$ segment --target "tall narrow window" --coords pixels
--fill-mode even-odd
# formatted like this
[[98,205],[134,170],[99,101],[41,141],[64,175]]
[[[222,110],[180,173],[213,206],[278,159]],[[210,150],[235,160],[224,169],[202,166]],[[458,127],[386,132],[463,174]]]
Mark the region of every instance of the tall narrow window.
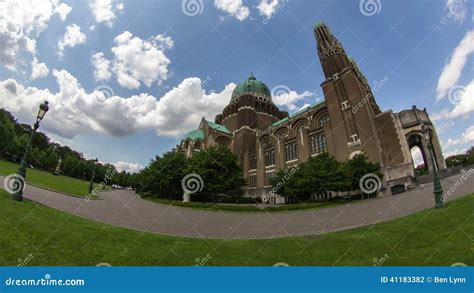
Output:
[[249,175],[248,180],[249,187],[256,187],[256,180],[257,176],[255,175]]
[[317,133],[319,134],[312,135],[310,138],[311,154],[317,154],[322,153],[327,151],[327,145],[324,133]]
[[271,185],[271,180],[274,176],[275,172],[271,171],[273,172],[266,172],[265,175],[265,186],[267,186]]
[[270,166],[275,165],[275,153],[274,148],[270,148],[270,149],[265,150],[265,166]]
[[257,168],[257,156],[255,155],[251,155],[250,158],[250,168],[248,169],[253,170]]
[[297,143],[295,142],[291,142],[285,145],[285,149],[286,161],[290,161],[298,159],[298,152]]

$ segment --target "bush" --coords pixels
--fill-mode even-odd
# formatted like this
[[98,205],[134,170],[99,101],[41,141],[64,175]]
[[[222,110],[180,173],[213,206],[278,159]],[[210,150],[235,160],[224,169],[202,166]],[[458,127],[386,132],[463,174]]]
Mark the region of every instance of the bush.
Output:
[[369,162],[367,157],[363,155],[357,155],[352,159],[345,162],[340,162],[326,152],[315,157],[310,157],[307,161],[292,169],[279,171],[271,181],[273,186],[280,195],[293,198],[297,202],[307,202],[313,194],[324,194],[331,191],[336,192],[359,190],[359,182],[361,177],[369,173],[375,174],[381,179],[380,164]]

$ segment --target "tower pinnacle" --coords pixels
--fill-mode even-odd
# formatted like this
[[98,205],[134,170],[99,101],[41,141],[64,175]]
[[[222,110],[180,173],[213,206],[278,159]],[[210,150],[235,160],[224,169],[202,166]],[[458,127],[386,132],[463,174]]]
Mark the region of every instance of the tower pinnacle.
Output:
[[314,33],[317,43],[318,55],[325,74],[326,78],[330,77],[339,72],[346,67],[350,66],[350,62],[344,49],[342,45],[336,37],[332,33],[327,25],[322,22],[320,22],[314,25]]

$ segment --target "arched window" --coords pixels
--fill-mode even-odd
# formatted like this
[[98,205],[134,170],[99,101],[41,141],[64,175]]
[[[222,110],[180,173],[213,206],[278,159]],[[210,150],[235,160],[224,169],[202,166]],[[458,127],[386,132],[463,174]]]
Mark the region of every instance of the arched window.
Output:
[[320,118],[319,122],[319,126],[322,127],[329,121],[329,117],[326,113],[326,115],[324,115]]

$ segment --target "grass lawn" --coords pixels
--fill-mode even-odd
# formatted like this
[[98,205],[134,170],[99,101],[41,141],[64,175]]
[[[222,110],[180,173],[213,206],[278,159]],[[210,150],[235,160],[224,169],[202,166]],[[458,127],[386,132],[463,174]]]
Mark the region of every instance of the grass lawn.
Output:
[[[73,195],[80,196],[85,196],[88,194],[88,190],[89,182],[87,181],[82,182],[82,180],[66,176],[61,175],[57,176],[52,175],[52,173],[34,169],[27,168],[26,179],[28,183],[36,186],[53,190]],[[8,174],[16,173],[19,165],[11,162],[0,160],[0,175],[10,175]]]
[[175,237],[152,234],[112,226],[76,217],[29,201],[15,202],[10,200],[7,193],[0,189],[0,264],[15,266],[19,264],[36,265],[95,265],[99,263],[108,263],[114,266],[125,265],[195,265],[199,264],[212,265],[272,265],[283,262],[289,265],[372,265],[376,264],[391,265],[449,265],[459,262],[474,266],[474,220],[473,216],[474,194],[448,203],[446,208],[438,210],[430,210],[374,226],[327,234],[317,237],[299,237],[268,240],[218,240]]
[[337,199],[329,201],[321,202],[315,202],[296,204],[291,204],[276,206],[269,206],[262,208],[254,205],[244,204],[216,204],[212,203],[190,202],[184,202],[180,201],[149,197],[143,197],[143,199],[158,203],[176,206],[199,209],[204,210],[225,211],[242,212],[274,212],[289,211],[300,210],[315,209],[340,205],[346,203],[341,199]]

